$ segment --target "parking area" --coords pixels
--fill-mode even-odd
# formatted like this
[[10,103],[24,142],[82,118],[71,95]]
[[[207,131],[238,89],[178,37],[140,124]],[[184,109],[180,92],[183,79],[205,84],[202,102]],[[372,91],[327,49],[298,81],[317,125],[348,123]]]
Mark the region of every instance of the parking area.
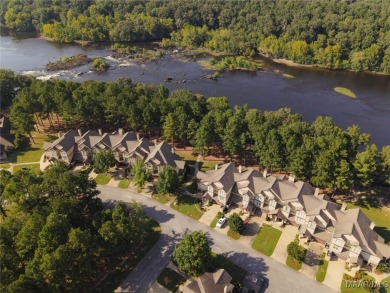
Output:
[[201,222],[208,226],[211,224],[211,223],[215,218],[219,211],[222,211],[221,207],[219,205],[215,204],[212,205],[207,207],[207,209],[199,220]]
[[323,283],[324,284],[340,292],[340,288],[344,273],[345,267],[345,261],[341,259],[334,255],[333,255],[330,261],[329,262],[327,272],[325,279]]
[[323,245],[319,243],[315,242],[310,242],[308,246],[308,249],[304,260],[302,265],[301,272],[303,274],[309,277],[309,278],[316,279],[317,270],[321,260],[321,255],[323,251]]

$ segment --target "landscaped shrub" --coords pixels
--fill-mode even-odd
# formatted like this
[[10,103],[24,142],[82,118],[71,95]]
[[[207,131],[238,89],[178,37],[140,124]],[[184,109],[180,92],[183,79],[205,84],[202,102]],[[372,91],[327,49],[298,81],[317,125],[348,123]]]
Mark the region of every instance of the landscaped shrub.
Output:
[[228,224],[231,230],[233,231],[241,234],[243,231],[245,227],[245,225],[243,221],[239,215],[240,214],[234,213],[228,220]]
[[287,249],[288,255],[300,262],[302,262],[305,256],[306,250],[301,246],[300,246],[298,241],[294,240],[294,241],[289,244],[288,243]]
[[389,268],[388,264],[384,262],[380,262],[376,268],[375,271],[376,274],[380,274],[385,273],[389,270]]

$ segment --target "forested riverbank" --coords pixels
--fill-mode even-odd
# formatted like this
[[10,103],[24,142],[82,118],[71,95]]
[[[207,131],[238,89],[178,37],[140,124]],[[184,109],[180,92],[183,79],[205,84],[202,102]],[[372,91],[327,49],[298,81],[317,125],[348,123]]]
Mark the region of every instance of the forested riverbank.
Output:
[[147,135],[159,136],[177,145],[193,145],[195,153],[205,154],[214,153],[221,155],[228,155],[244,164],[249,162],[276,170],[287,170],[293,172],[298,178],[307,179],[315,185],[337,190],[347,190],[355,186],[368,187],[378,184],[385,185],[390,183],[390,146],[385,146],[380,151],[375,144],[370,144],[370,135],[361,132],[358,126],[352,125],[345,130],[336,125],[330,117],[317,117],[313,123],[305,122],[300,114],[294,113],[290,108],[283,108],[276,111],[262,111],[258,109],[249,109],[247,105],[231,108],[226,97],[205,97],[186,90],[175,90],[171,92],[163,85],[150,85],[134,82],[126,77],[116,81],[102,82],[89,80],[81,83],[56,79],[46,81],[15,75],[9,71],[1,71],[2,80],[10,86],[2,89],[2,102],[11,104],[10,117],[13,128],[17,135],[28,135],[34,128],[34,124],[40,124],[42,119],[55,120],[60,116],[63,124],[68,128],[78,128],[91,129],[102,128],[110,130],[122,127],[127,130],[140,131]]
[[261,54],[274,58],[284,58],[299,64],[314,65],[327,68],[390,73],[390,58],[388,18],[390,14],[390,2],[385,0],[333,1],[316,0],[311,2],[290,0],[268,1],[255,0],[247,1],[215,1],[203,0],[177,1],[85,1],[81,3],[70,1],[52,2],[7,0],[0,3],[1,24],[16,31],[39,31],[45,36],[61,42],[79,42],[84,43],[104,41],[123,42],[162,40],[165,46],[183,46],[189,48],[206,48],[210,50],[237,55],[252,56]]

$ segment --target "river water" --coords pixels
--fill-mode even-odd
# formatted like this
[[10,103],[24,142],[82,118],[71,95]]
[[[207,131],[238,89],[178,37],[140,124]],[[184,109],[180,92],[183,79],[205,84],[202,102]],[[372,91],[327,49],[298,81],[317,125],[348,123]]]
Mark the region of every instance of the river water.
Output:
[[[127,77],[136,82],[153,83],[163,83],[166,77],[172,77],[174,81],[165,84],[170,90],[182,88],[188,89],[206,96],[226,96],[229,100],[231,106],[247,104],[252,108],[257,108],[263,110],[275,110],[282,107],[290,107],[295,111],[302,114],[306,121],[311,122],[318,116],[331,116],[334,122],[344,128],[356,123],[363,131],[371,134],[372,142],[379,146],[390,145],[390,76],[386,76],[309,68],[291,67],[265,60],[265,70],[256,72],[235,72],[223,73],[218,81],[202,78],[204,74],[212,73],[212,71],[204,70],[198,62],[190,59],[177,58],[173,55],[167,55],[156,61],[144,64],[137,64],[132,62],[115,60],[110,57],[109,45],[104,45],[85,47],[77,45],[66,45],[35,38],[19,39],[3,35],[0,39],[0,67],[13,70],[18,73],[35,76],[42,79],[56,78],[71,79],[79,82],[88,79],[105,81],[115,80],[121,77]],[[81,66],[72,70],[48,72],[44,69],[49,60],[54,62],[60,57],[71,56],[79,53],[83,53],[91,57],[103,57],[111,66],[107,72],[101,73],[95,73],[90,70],[90,65]],[[353,99],[335,92],[334,88],[339,86],[352,90],[358,98]],[[294,76],[294,78],[285,78],[282,73]]]

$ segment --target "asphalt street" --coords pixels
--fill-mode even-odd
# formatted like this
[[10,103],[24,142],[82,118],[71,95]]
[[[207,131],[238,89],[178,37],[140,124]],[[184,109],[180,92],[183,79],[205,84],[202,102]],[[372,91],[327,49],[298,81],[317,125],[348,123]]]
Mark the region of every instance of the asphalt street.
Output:
[[171,254],[175,246],[186,232],[201,231],[205,232],[210,242],[211,247],[214,252],[225,255],[228,259],[247,270],[250,273],[258,274],[263,276],[267,279],[266,288],[266,292],[279,293],[285,292],[294,293],[326,293],[335,292],[334,290],[324,285],[313,280],[277,261],[260,253],[248,246],[238,241],[234,240],[203,224],[172,209],[168,206],[162,204],[146,196],[124,189],[108,186],[97,186],[101,193],[99,197],[104,201],[108,202],[113,201],[122,201],[129,202],[134,200],[142,205],[146,213],[160,224],[162,228],[162,235],[155,245],[115,292],[126,292],[145,293],[153,284],[164,267],[169,263]]

